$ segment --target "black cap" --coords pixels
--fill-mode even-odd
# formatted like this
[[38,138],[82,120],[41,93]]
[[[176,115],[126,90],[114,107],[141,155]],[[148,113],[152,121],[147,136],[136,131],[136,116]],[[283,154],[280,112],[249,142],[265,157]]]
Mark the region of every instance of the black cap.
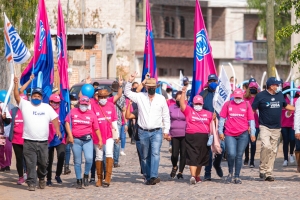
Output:
[[39,95],[43,96],[43,90],[40,88],[35,88],[34,90],[33,88],[32,95],[35,94],[41,94]]

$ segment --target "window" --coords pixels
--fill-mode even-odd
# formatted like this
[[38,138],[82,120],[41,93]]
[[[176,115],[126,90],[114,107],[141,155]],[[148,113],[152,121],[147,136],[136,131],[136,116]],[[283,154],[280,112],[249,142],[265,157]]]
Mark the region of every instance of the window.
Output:
[[171,17],[171,37],[174,37],[175,33],[174,34],[175,28],[175,21],[173,17]]
[[144,0],[136,0],[136,22],[143,22],[144,20]]
[[169,17],[165,17],[164,28],[165,26],[165,34],[164,32],[165,37],[170,37],[170,28]]
[[180,37],[183,38],[185,37],[185,20],[183,16],[180,16],[180,28],[181,26],[180,33]]
[[163,68],[159,68],[159,76],[166,76],[168,74],[168,70]]

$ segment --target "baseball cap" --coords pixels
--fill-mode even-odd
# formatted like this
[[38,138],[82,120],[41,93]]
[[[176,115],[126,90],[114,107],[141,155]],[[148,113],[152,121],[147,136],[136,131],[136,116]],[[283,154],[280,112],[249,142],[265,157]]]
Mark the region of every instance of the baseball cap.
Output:
[[43,90],[40,88],[36,88],[32,90],[32,95],[35,94],[41,94],[39,95],[43,96]]
[[283,88],[290,87],[290,82],[286,82],[283,84]]
[[52,94],[49,99],[49,101],[52,101],[57,103],[61,101],[60,97],[58,97],[60,96],[56,94]]
[[189,82],[189,80],[187,76],[184,76],[183,78],[183,82]]
[[244,94],[242,89],[238,88],[234,90],[233,97],[236,98],[243,98]]
[[193,103],[196,104],[203,104],[203,97],[199,95],[196,95],[193,99]]
[[90,101],[90,99],[86,96],[81,96],[79,100],[79,104],[84,105],[89,105]]
[[214,74],[212,74],[208,76],[208,81],[213,80],[218,81],[218,77]]
[[269,77],[266,83],[267,88],[268,87],[272,85],[277,85],[282,84],[281,80],[279,80],[274,77],[270,77],[270,79]]
[[177,94],[178,90],[172,90],[172,98],[176,99],[175,98],[176,94]]
[[250,78],[249,80],[249,84],[252,82],[256,82],[256,79],[254,78]]
[[[250,82],[249,84],[249,88],[254,88],[258,89],[259,87],[257,83],[258,82]],[[250,80],[249,79],[249,81],[250,81]]]

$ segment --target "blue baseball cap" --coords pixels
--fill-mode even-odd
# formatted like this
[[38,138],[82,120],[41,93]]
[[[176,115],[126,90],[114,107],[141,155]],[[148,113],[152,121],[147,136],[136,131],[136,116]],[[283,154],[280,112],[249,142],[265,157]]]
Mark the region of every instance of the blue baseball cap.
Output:
[[213,80],[218,81],[218,77],[214,74],[212,74],[208,76],[208,81]]
[[250,78],[249,81],[249,83],[254,82],[256,82],[256,79],[254,78]]
[[277,85],[282,84],[282,81],[275,78],[275,77],[272,77],[268,78],[268,79],[266,83],[267,88],[268,87],[272,85]]
[[43,90],[40,88],[36,88],[32,90],[32,96],[34,94],[38,94],[42,96],[43,96]]
[[187,76],[184,76],[183,78],[183,82],[189,82],[189,80]]
[[172,96],[174,99],[176,95],[178,91],[179,90],[172,90]]

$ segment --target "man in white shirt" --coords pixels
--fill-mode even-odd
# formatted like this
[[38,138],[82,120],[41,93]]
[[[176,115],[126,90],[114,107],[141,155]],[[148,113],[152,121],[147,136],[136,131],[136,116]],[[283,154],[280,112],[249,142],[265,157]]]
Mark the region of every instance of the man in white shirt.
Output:
[[125,95],[135,103],[137,104],[138,108],[138,133],[140,141],[142,152],[142,161],[143,169],[145,169],[146,181],[146,185],[154,185],[160,182],[160,178],[158,176],[158,172],[160,157],[160,152],[162,141],[162,123],[164,123],[164,138],[169,139],[170,119],[169,110],[167,105],[166,100],[162,95],[154,93],[157,86],[156,79],[152,78],[147,79],[145,84],[147,93],[135,93],[131,91],[132,82],[137,74],[135,73],[130,76],[129,80],[125,88]]
[[47,174],[48,150],[49,124],[50,122],[54,125],[57,137],[61,138],[61,134],[58,120],[58,116],[56,112],[52,109],[50,105],[43,103],[42,104],[43,92],[41,88],[36,88],[32,90],[31,101],[27,101],[21,98],[20,97],[18,89],[18,80],[16,77],[14,80],[15,85],[14,92],[14,96],[18,106],[22,113],[23,118],[24,122],[23,137],[24,138],[23,153],[25,158],[27,169],[27,181],[29,191],[35,191],[36,181],[38,175],[39,181],[39,187],[44,190],[46,183],[44,178]]

